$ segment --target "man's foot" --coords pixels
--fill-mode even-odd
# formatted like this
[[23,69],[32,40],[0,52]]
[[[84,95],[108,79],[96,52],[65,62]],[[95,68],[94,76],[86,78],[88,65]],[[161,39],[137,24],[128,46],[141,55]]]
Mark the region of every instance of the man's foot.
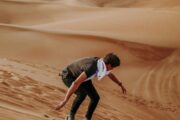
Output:
[[65,120],[75,120],[75,116],[71,114],[69,114],[67,115]]

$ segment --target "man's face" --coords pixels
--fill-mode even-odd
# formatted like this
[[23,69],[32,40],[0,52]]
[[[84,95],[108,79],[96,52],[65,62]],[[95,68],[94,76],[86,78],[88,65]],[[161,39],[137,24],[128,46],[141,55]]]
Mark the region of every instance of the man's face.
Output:
[[107,71],[109,71],[113,69],[115,69],[110,65],[112,64],[107,64],[106,67],[107,67]]

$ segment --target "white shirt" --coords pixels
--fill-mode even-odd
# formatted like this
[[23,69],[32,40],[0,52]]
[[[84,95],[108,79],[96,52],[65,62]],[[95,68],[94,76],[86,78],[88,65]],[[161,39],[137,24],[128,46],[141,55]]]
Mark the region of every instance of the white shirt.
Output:
[[84,81],[87,81],[93,79],[95,77],[97,77],[98,80],[103,80],[101,79],[110,73],[110,71],[107,71],[106,65],[105,64],[102,58],[98,60],[97,63],[97,69],[96,73],[91,76]]

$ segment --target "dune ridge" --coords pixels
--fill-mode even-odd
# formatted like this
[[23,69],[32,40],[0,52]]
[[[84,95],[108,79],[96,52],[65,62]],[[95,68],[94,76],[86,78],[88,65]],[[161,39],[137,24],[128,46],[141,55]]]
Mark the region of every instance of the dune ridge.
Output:
[[94,7],[117,7],[115,8],[124,7],[148,7],[159,8],[170,7],[179,6],[180,4],[180,2],[177,0],[157,0],[159,1],[153,0],[145,0],[147,1],[139,0],[125,0],[127,1],[121,0],[100,0],[102,1],[96,0],[68,0],[68,2],[67,3],[75,5],[82,5]]
[[[20,44],[27,43],[22,41],[29,39],[29,34],[32,36],[30,37],[34,36],[34,42],[37,38],[40,39],[45,38],[45,39],[41,41],[35,42],[39,46],[46,38],[45,37],[47,36],[51,38],[53,43],[55,43],[58,45],[63,47],[62,39],[63,37],[63,41],[67,40],[64,45],[65,45],[64,49],[71,47],[71,45],[67,43],[72,43],[69,41],[75,41],[75,43],[77,38],[78,40],[86,43],[86,42],[90,43],[89,40],[96,42],[100,41],[105,43],[104,44],[112,43],[110,44],[116,44],[118,49],[122,49],[122,53],[124,51],[128,52],[125,54],[130,54],[139,59],[150,61],[154,61],[161,60],[164,58],[168,57],[172,52],[176,50],[176,48],[169,48],[153,46],[140,43],[135,43],[127,41],[120,40],[103,36],[94,35],[88,34],[90,35],[79,33],[61,31],[63,32],[55,32],[37,29],[19,26],[2,24],[0,25],[1,27],[3,32],[1,32],[2,34],[1,46],[2,50],[17,48]],[[43,50],[39,49],[40,53],[41,51],[41,55],[39,54],[37,55],[44,56],[42,55],[48,56],[48,53],[44,53],[49,50],[45,49],[48,47],[54,47],[50,45],[44,45],[46,46]],[[7,40],[8,41],[9,41],[13,40],[10,37],[14,36],[14,35],[19,38],[19,40],[13,44],[8,44]],[[21,50],[24,51],[30,51],[31,47],[31,46],[28,45],[32,44],[32,48],[35,44],[32,42],[28,42],[29,44],[27,44],[27,48]],[[19,35],[22,33],[26,33],[27,36],[23,36]],[[54,55],[58,56],[61,52],[58,52]],[[8,30],[8,36],[7,36],[2,33],[6,33]],[[88,46],[87,46],[90,50],[94,47]],[[59,49],[58,46],[55,49],[56,52]],[[125,56],[129,56],[124,54],[120,56]],[[15,54],[19,54],[18,50]],[[12,36],[8,37],[11,33]],[[124,60],[127,61],[128,57]],[[46,40],[48,44],[48,42],[50,40]],[[105,49],[107,47],[101,47]],[[9,53],[5,54],[8,55]]]
[[[62,30],[62,31],[60,30],[56,31],[46,30],[46,29],[44,30],[37,28],[28,27],[19,25],[12,25],[6,24],[2,23],[4,24],[0,24],[0,26],[2,29],[2,31],[8,29],[6,30],[13,31],[18,31],[23,32],[24,30],[24,32],[28,31],[26,32],[40,33],[52,35],[62,36],[82,38],[83,39],[84,37],[84,40],[89,39],[94,40],[98,40],[96,39],[112,43],[121,44],[121,43],[125,45],[126,45],[127,42],[127,45],[130,45],[130,43],[132,48],[134,46],[132,45],[138,46],[138,44],[142,47],[143,45],[147,47],[148,47],[148,46],[153,48],[156,49],[156,48],[163,51],[164,50],[168,50],[166,51],[170,50],[170,51],[174,49],[176,49],[176,47],[165,47],[160,45],[156,45],[156,46],[146,43],[145,45],[145,43],[137,42],[132,42],[127,40],[119,39],[115,37],[112,37],[99,34],[95,34],[90,32],[77,31],[71,30]],[[144,49],[142,48],[138,47],[141,49]]]

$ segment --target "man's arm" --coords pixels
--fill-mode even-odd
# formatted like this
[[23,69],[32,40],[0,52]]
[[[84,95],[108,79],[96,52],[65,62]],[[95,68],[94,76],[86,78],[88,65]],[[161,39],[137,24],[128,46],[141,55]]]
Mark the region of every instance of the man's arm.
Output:
[[121,83],[113,73],[109,73],[108,76],[110,79],[121,87],[124,94],[126,94],[126,90],[124,86],[122,85],[122,81]]
[[67,102],[71,96],[78,88],[82,82],[86,79],[87,79],[86,73],[84,72],[82,72],[79,76],[72,84],[68,90],[65,97],[63,101],[58,104],[55,109],[58,110],[62,108]]

